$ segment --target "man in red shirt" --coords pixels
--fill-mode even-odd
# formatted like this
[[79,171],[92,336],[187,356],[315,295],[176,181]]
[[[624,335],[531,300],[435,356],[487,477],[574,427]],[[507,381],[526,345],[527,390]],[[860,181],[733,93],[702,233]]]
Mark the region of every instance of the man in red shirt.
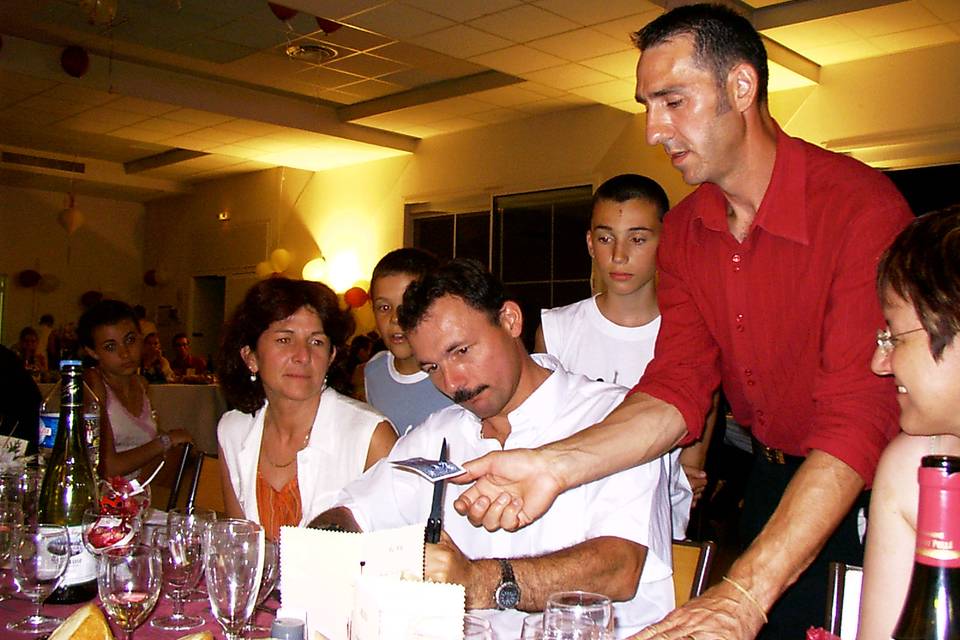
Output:
[[667,215],[658,255],[662,325],[654,359],[629,398],[600,424],[544,448],[491,454],[468,464],[469,479],[479,479],[455,505],[477,525],[515,530],[538,517],[561,491],[647,460],[698,437],[715,388],[722,383],[738,422],[752,427],[756,460],[744,510],[750,545],[721,582],[641,634],[642,638],[749,639],[764,627],[764,637],[801,637],[806,626],[822,624],[826,561],[855,559],[863,552],[857,535],[855,502],[872,479],[881,450],[897,430],[897,407],[892,387],[869,371],[874,332],[884,324],[873,283],[877,258],[911,216],[908,206],[887,178],[853,159],[833,154],[784,134],[769,114],[766,97],[767,67],[763,43],[748,21],[724,7],[692,4],[666,13],[635,35],[642,53],[637,70],[637,100],[646,105],[647,142],[662,145],[686,182],[701,186]]

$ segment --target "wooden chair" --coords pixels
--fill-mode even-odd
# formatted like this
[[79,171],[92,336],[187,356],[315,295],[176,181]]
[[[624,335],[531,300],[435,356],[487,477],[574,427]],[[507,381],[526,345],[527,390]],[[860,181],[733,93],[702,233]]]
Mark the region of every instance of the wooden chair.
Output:
[[168,511],[179,506],[181,486],[186,473],[195,456],[191,444],[186,444],[176,450],[170,451],[171,455],[166,458],[164,468],[150,484],[152,505],[157,508],[164,509]]
[[827,597],[825,627],[828,631],[841,638],[851,640],[856,637],[859,619],[859,609],[862,581],[862,567],[834,562],[829,564],[828,571],[828,592]]
[[686,541],[674,541],[672,546],[673,564],[673,576],[676,604],[678,608],[689,600],[698,596],[706,589],[716,545],[713,541],[696,542]]

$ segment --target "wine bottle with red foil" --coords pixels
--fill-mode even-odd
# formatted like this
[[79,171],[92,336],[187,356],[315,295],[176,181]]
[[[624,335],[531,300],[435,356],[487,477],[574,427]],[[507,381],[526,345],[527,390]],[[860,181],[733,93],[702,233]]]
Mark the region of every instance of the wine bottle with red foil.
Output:
[[941,455],[924,456],[919,471],[919,499],[915,561],[907,597],[892,638],[899,640],[960,640],[960,457]]

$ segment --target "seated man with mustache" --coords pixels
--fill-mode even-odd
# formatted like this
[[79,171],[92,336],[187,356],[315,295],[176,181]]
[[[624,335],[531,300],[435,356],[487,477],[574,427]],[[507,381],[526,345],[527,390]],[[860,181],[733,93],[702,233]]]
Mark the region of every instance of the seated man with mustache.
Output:
[[[342,490],[335,507],[316,518],[310,526],[354,531],[386,529],[427,521],[433,486],[415,474],[396,469],[389,461],[419,456],[435,459],[444,438],[448,441],[450,461],[462,462],[495,450],[533,447],[565,437],[598,421],[620,403],[627,389],[567,372],[552,355],[529,356],[520,339],[523,319],[519,305],[506,298],[502,284],[477,262],[454,259],[407,287],[398,319],[423,370],[429,374],[435,386],[458,403],[432,414],[422,425],[399,440],[390,455]],[[604,593],[614,601],[618,637],[623,638],[662,618],[674,605],[671,571],[671,529],[668,458],[660,458],[562,494],[542,519],[516,533],[480,530],[456,515],[452,504],[464,488],[448,484],[443,508],[449,516],[439,543],[425,545],[425,577],[430,580],[460,583],[466,587],[466,605],[490,619],[498,638],[519,637],[524,612],[542,610],[550,593],[575,589]]]

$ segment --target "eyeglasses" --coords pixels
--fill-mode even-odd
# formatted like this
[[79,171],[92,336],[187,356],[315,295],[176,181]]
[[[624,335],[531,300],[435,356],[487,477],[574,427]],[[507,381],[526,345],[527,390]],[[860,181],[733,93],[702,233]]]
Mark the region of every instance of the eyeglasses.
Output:
[[922,327],[894,334],[891,333],[888,327],[877,331],[876,338],[877,348],[884,357],[889,355],[895,347],[899,338],[902,336],[924,330]]

